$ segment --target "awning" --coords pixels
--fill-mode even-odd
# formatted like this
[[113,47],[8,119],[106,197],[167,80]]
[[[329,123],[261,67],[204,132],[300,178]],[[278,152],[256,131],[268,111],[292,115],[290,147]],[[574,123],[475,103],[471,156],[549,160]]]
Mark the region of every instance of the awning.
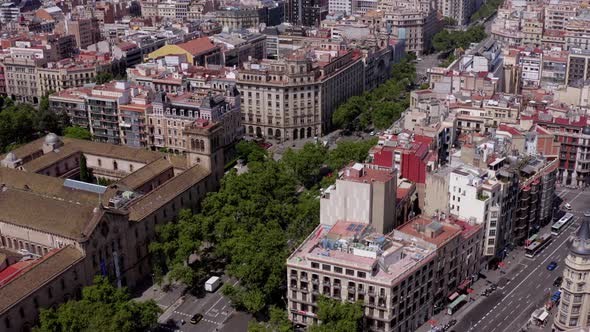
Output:
[[459,294],[460,293],[456,292],[452,294],[449,298],[450,301],[454,301],[459,295]]
[[466,300],[467,296],[465,295],[461,295],[451,303],[448,307],[449,309],[453,309],[460,303]]
[[458,287],[459,290],[462,290],[469,286],[470,282],[470,281],[471,280],[467,279],[463,281]]

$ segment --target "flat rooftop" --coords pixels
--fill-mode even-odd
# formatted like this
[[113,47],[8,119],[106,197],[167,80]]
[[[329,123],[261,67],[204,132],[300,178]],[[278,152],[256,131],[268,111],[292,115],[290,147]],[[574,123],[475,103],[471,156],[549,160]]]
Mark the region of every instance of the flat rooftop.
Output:
[[394,237],[392,233],[386,235],[374,232],[370,225],[356,222],[344,221],[339,221],[333,225],[319,225],[298,249],[292,253],[287,262],[289,266],[311,270],[311,262],[322,263],[348,268],[353,268],[367,273],[367,280],[389,286],[397,284],[407,276],[434,258],[435,254],[435,248],[422,240],[417,238],[413,242]]

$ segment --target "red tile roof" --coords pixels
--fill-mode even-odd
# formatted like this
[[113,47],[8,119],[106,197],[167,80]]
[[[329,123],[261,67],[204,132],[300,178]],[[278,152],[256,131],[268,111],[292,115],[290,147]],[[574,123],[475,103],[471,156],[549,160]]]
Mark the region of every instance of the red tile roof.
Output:
[[197,55],[215,48],[216,46],[206,37],[202,37],[200,38],[194,39],[185,43],[179,44],[177,45],[182,48],[188,52],[193,55]]

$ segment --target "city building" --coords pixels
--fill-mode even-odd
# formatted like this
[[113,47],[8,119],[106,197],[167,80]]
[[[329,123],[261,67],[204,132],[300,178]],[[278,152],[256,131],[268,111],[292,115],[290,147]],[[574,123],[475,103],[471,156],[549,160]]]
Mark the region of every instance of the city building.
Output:
[[363,305],[363,326],[373,331],[388,331],[415,330],[429,319],[433,310],[433,291],[435,280],[436,246],[416,237],[407,240],[401,239],[392,234],[383,234],[374,230],[370,224],[341,220],[332,225],[320,224],[291,255],[287,260],[287,298],[289,319],[297,324],[310,325],[319,323],[317,316],[317,301],[320,295],[330,297],[340,301],[359,302]]
[[56,62],[50,62],[43,66],[36,69],[38,76],[38,95],[43,96],[51,92],[58,92],[67,89],[82,86],[93,82],[96,75],[102,72],[109,72],[111,69],[111,61],[110,56],[106,55],[95,60],[85,61],[78,59],[73,59],[69,58]]
[[328,13],[328,1],[324,0],[287,0],[285,3],[285,21],[297,25],[301,25],[310,27],[319,26],[321,21],[325,19]]
[[330,129],[332,114],[339,105],[350,97],[362,93],[364,85],[364,65],[360,53],[353,51],[316,50],[302,50],[282,59],[246,62],[243,69],[239,70],[236,80],[237,87],[242,96],[242,110],[243,122],[248,135],[262,137],[272,137],[283,140],[294,140],[321,136]]
[[[91,284],[95,274],[111,278],[117,286],[134,288],[151,278],[151,265],[148,247],[155,235],[155,227],[176,220],[180,209],[186,208],[196,210],[206,193],[215,189],[217,185],[209,170],[199,165],[191,166],[190,157],[182,157],[122,146],[58,137],[52,133],[0,157],[0,178],[3,186],[0,192],[0,248],[5,252],[25,254],[28,258],[26,264],[16,263],[0,270],[0,320],[2,331],[15,332],[30,329],[37,321],[40,309],[52,307],[70,299],[80,298],[82,288]],[[109,187],[77,181],[81,158],[85,158],[86,164],[96,176],[114,181],[114,186]]]
[[590,290],[588,289],[590,273],[590,264],[588,259],[590,255],[590,247],[588,244],[590,241],[590,221],[585,217],[577,231],[568,244],[568,254],[565,259],[565,267],[563,273],[563,281],[561,285],[561,299],[558,306],[553,325],[553,328],[558,331],[571,331],[577,328],[585,328],[590,325],[589,317],[590,313]]
[[322,194],[320,202],[320,215],[321,223],[327,225],[333,225],[341,220],[348,220],[364,224],[371,224],[374,229],[381,233],[391,232],[396,225],[396,207],[394,203],[396,199],[397,178],[395,170],[380,170],[372,168],[370,164],[353,163],[345,167],[334,185],[327,188]]
[[571,49],[567,59],[566,77],[565,79],[568,85],[570,85],[577,81],[585,81],[590,79],[590,51],[586,51],[579,49]]

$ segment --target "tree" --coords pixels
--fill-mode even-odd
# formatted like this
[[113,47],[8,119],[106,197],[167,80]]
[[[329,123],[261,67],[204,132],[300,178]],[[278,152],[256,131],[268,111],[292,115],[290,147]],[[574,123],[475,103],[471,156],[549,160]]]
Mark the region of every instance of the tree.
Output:
[[311,143],[306,143],[300,151],[295,152],[289,148],[282,156],[282,160],[285,165],[297,180],[300,183],[309,188],[320,180],[320,171],[325,159],[327,152],[327,148],[323,144]]
[[327,298],[322,296],[318,300],[318,318],[321,322],[321,324],[311,326],[310,331],[313,332],[347,332],[362,331],[362,323],[363,311],[361,303],[353,303],[343,302]]
[[157,304],[152,300],[144,302],[138,302],[130,300],[127,290],[123,288],[119,289],[112,286],[108,279],[101,277],[95,277],[94,285],[84,288],[82,292],[82,299],[78,301],[69,301],[61,305],[56,309],[42,309],[40,315],[40,321],[33,331],[40,332],[85,331],[99,331],[110,332],[120,331],[125,332],[144,331],[154,326],[161,311]]
[[246,141],[242,140],[236,144],[237,157],[247,163],[250,161],[261,161],[265,159],[268,155],[267,150],[263,148],[259,145],[252,141]]
[[64,135],[65,137],[78,139],[85,140],[91,140],[92,136],[89,130],[88,129],[76,126],[69,126],[71,127],[66,127],[64,131]]
[[94,82],[97,84],[104,84],[109,82],[113,80],[114,79],[113,75],[110,72],[106,71],[102,71],[104,72],[99,72],[94,78]]
[[283,309],[279,308],[275,306],[271,306],[269,310],[269,321],[265,323],[261,323],[250,321],[248,327],[248,332],[288,332],[293,331],[293,324],[288,318],[287,312]]
[[82,154],[80,158],[80,173],[79,177],[81,181],[89,183],[94,183],[94,178],[91,169],[87,167],[87,162],[86,157]]
[[368,152],[370,148],[377,144],[377,138],[372,138],[372,139],[355,142],[348,141],[340,142],[338,143],[336,148],[330,151],[327,161],[329,168],[336,172],[352,161],[360,162],[365,161],[368,156]]

